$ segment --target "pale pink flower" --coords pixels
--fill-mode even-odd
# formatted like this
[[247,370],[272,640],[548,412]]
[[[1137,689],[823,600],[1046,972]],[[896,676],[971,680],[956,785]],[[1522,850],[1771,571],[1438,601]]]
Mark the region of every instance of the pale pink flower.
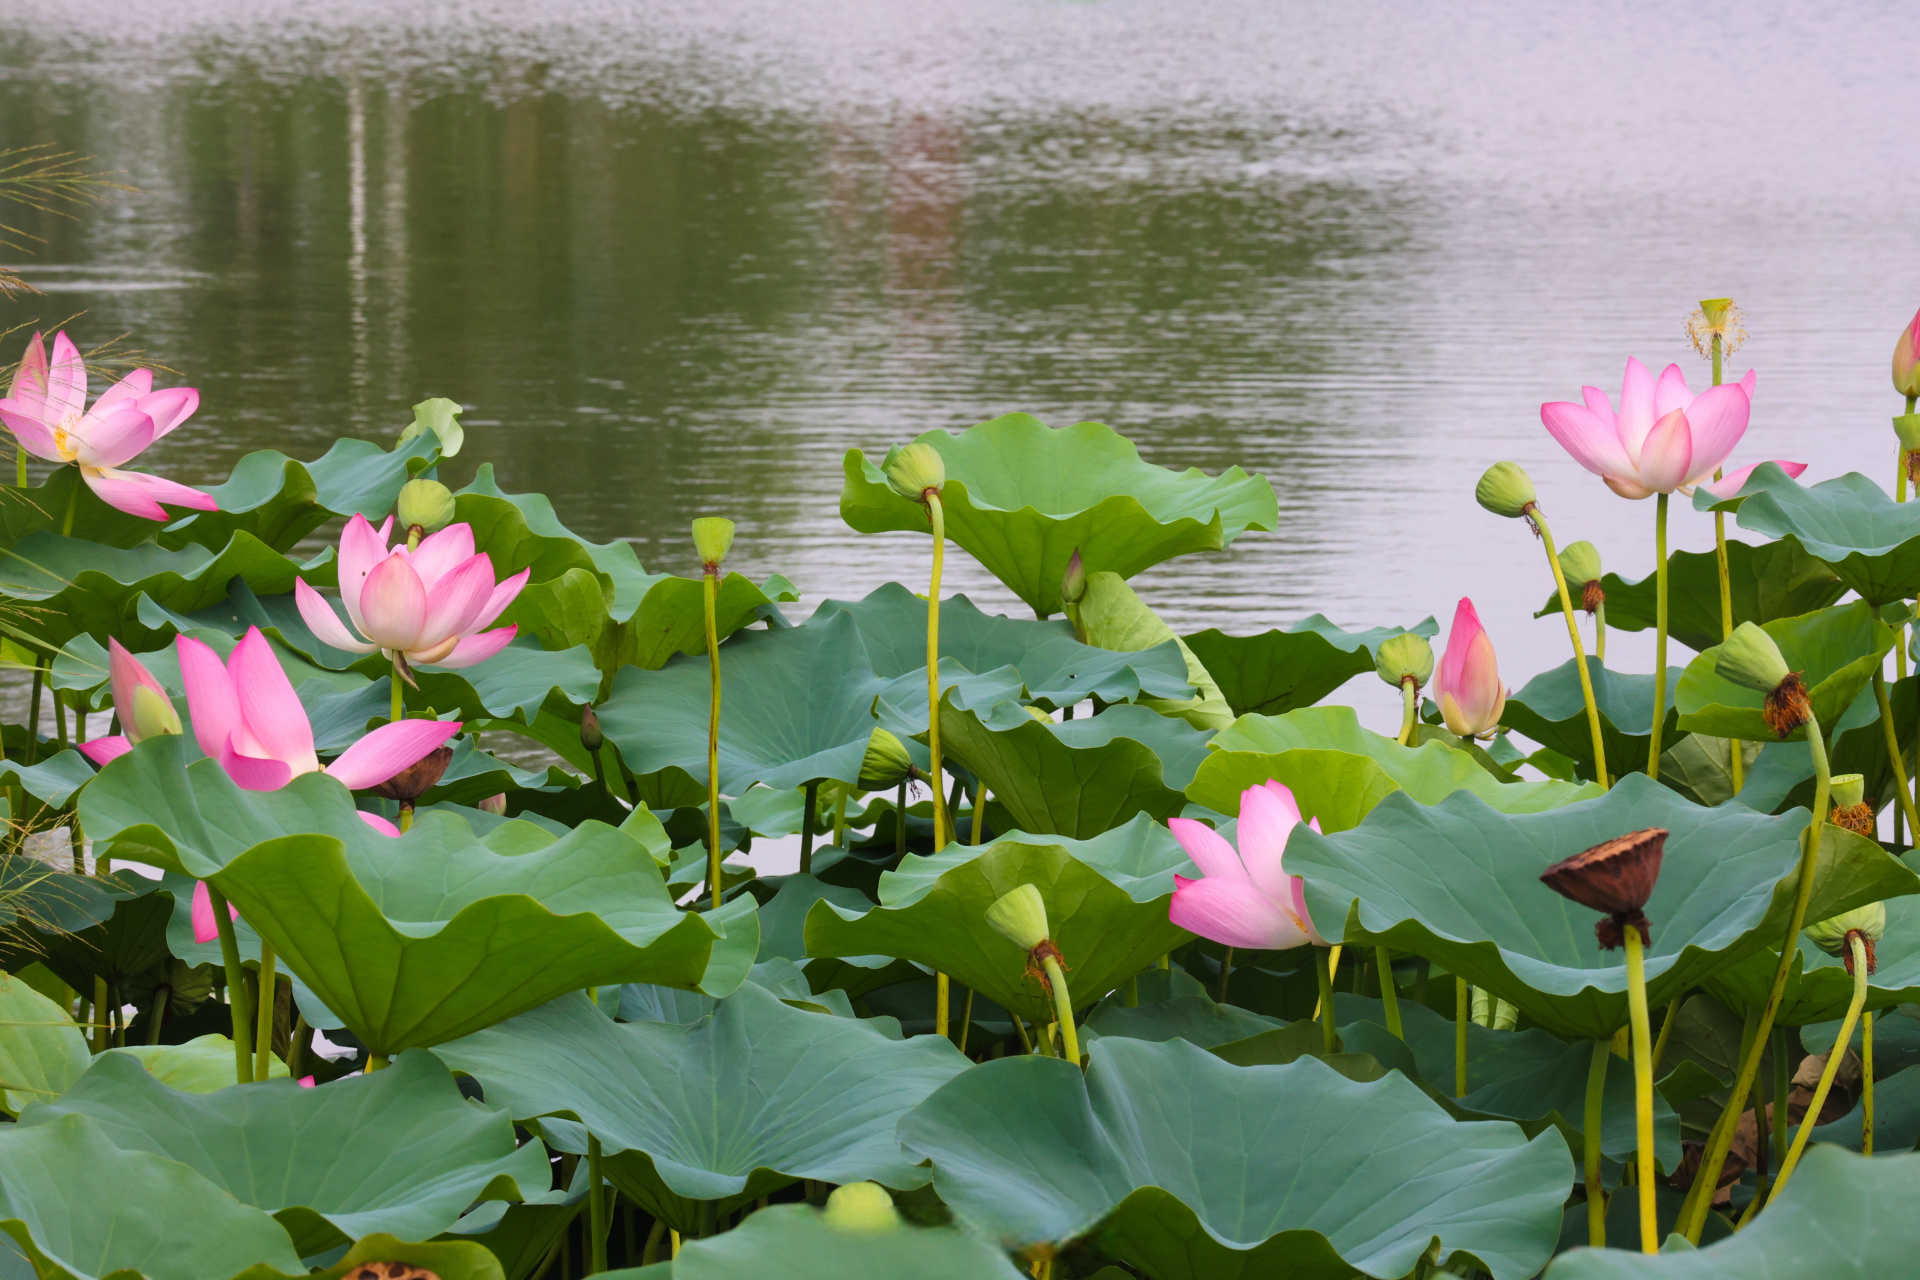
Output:
[[1508,691],[1499,678],[1494,648],[1469,597],[1460,599],[1445,649],[1435,669],[1430,695],[1438,701],[1446,727],[1456,735],[1471,738],[1490,734],[1499,726]]
[[103,736],[81,744],[79,750],[97,764],[103,765],[131,750],[132,746],[148,737],[182,732],[182,725],[168,692],[145,667],[114,638],[109,638],[109,673],[114,707],[123,732],[119,735]]
[[[1239,851],[1205,823],[1185,818],[1170,818],[1169,828],[1203,875],[1197,880],[1175,875],[1176,888],[1170,904],[1170,922],[1195,934],[1232,947],[1265,950],[1287,949],[1307,944],[1326,945],[1307,914],[1303,880],[1286,872],[1283,857],[1288,836],[1302,820],[1291,790],[1276,780],[1243,791],[1237,830]],[[1318,832],[1317,818],[1307,825]]]

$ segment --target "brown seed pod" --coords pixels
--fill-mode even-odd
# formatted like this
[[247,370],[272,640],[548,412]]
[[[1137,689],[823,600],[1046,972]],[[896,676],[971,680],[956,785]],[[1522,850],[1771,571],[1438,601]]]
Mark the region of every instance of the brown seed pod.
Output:
[[1668,829],[1649,828],[1604,841],[1549,867],[1540,877],[1547,886],[1573,901],[1606,914],[1596,925],[1596,934],[1602,949],[1610,950],[1623,945],[1625,925],[1633,925],[1646,943],[1651,944],[1651,929],[1643,910],[1658,879]]
[[374,794],[410,805],[440,780],[452,760],[453,748],[449,745],[443,745],[383,783],[368,789]]
[[404,1262],[390,1261],[363,1264],[351,1272],[345,1280],[440,1280],[436,1273]]
[[1605,594],[1600,580],[1596,579],[1587,581],[1582,588],[1582,607],[1589,615],[1594,614],[1605,601]]
[[1830,811],[1829,823],[1872,838],[1876,831],[1876,815],[1872,803],[1864,801],[1851,807],[1833,806]]
[[1800,678],[1800,673],[1790,673],[1766,696],[1763,707],[1763,718],[1782,740],[1814,717],[1806,689]]

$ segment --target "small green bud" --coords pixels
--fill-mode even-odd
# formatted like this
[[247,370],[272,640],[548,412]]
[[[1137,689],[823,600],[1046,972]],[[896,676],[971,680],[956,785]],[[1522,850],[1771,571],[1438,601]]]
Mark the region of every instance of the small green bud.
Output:
[[871,791],[883,790],[897,786],[908,777],[913,766],[911,758],[905,746],[899,738],[884,728],[876,728],[871,731],[868,744],[862,760],[858,780],[860,789]]
[[597,752],[604,743],[604,736],[593,706],[589,705],[582,708],[580,728],[580,740],[583,747],[590,752]]
[[1044,901],[1038,889],[1030,883],[1020,885],[1002,896],[986,909],[985,916],[988,924],[1023,951],[1029,952],[1048,940],[1048,923]]
[[883,468],[892,488],[899,494],[914,501],[923,501],[927,490],[938,492],[943,488],[946,476],[943,456],[930,443],[918,442],[890,449]]
[[1832,776],[1830,780],[1830,794],[1833,805],[1842,808],[1851,808],[1864,802],[1864,775],[1857,773]]
[[1537,497],[1533,483],[1525,471],[1515,463],[1504,461],[1495,464],[1484,473],[1476,487],[1476,500],[1487,510],[1503,517],[1520,518],[1536,505]]
[[1431,645],[1425,637],[1409,632],[1391,637],[1382,643],[1376,649],[1376,673],[1388,684],[1399,687],[1410,677],[1417,689],[1426,686],[1432,674],[1435,660]]
[[703,517],[692,521],[692,534],[696,550],[704,567],[715,570],[724,559],[731,547],[736,526],[731,520],[721,517]]
[[131,706],[128,713],[123,713],[123,729],[129,741],[136,743],[161,734],[179,734],[183,732],[182,722],[172,702],[159,690],[144,684],[138,684],[133,687],[130,697]]
[[1770,693],[1792,674],[1774,639],[1759,625],[1747,620],[1739,625],[1720,647],[1715,669],[1718,675],[1750,689]]
[[1591,581],[1599,580],[1602,576],[1601,559],[1596,547],[1589,541],[1582,540],[1569,545],[1560,551],[1558,558],[1561,569],[1570,586],[1577,587]]
[[1063,574],[1061,592],[1063,600],[1070,604],[1077,603],[1084,597],[1087,587],[1087,576],[1080,551],[1076,547]]
[[455,515],[455,498],[451,491],[439,481],[430,479],[415,479],[406,483],[400,491],[396,505],[396,514],[403,529],[432,533],[453,522]]
[[890,1195],[885,1189],[869,1180],[840,1186],[829,1195],[824,1213],[827,1222],[837,1229],[853,1232],[880,1232],[898,1228],[901,1220]]

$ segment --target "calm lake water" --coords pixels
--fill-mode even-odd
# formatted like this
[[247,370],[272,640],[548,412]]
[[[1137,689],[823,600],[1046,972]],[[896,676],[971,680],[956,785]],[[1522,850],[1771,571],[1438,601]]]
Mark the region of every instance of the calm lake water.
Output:
[[[522,3],[314,0],[72,0],[57,7],[0,0],[0,142],[68,147],[129,186],[66,219],[7,209],[4,219],[45,241],[11,257],[45,294],[0,306],[5,323],[68,321],[83,345],[121,335],[203,392],[200,414],[149,458],[178,478],[211,483],[255,447],[314,457],[339,433],[389,440],[428,395],[466,404],[469,446],[452,473],[492,458],[507,488],[543,490],[582,534],[633,539],[650,567],[690,570],[689,519],[722,512],[740,521],[739,567],[788,573],[812,604],[925,573],[923,537],[853,535],[837,517],[842,455],[1014,410],[1112,423],[1160,464],[1263,471],[1281,493],[1282,529],[1145,573],[1137,585],[1177,626],[1256,631],[1320,609],[1344,624],[1408,622],[1476,597],[1513,684],[1566,657],[1560,623],[1527,617],[1549,585],[1533,540],[1473,504],[1473,479],[1502,456],[1531,469],[1562,542],[1591,537],[1619,570],[1650,569],[1652,504],[1622,502],[1565,457],[1539,427],[1538,404],[1617,384],[1629,353],[1706,378],[1682,331],[1696,298],[1733,294],[1752,333],[1730,370],[1760,369],[1754,424],[1739,458],[1802,458],[1816,480],[1856,468],[1891,483],[1889,350],[1920,298],[1915,23],[1899,4],[1503,5],[836,0]],[[1021,607],[963,556],[948,581],[992,606]],[[1352,690],[1379,725],[1396,719],[1396,697],[1379,685]],[[1711,522],[1679,506],[1676,545],[1711,545]],[[1649,666],[1651,646],[1619,638],[1616,662]]]

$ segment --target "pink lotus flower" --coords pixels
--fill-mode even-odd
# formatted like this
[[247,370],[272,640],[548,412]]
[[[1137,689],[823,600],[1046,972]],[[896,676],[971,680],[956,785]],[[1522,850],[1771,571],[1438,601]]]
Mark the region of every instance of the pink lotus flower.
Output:
[[1494,649],[1469,597],[1460,599],[1444,651],[1434,673],[1430,694],[1438,700],[1446,727],[1456,735],[1469,738],[1491,734],[1500,722],[1508,692],[1499,677]]
[[[1595,387],[1583,387],[1584,404],[1554,402],[1541,405],[1542,423],[1574,459],[1623,497],[1640,500],[1656,493],[1690,492],[1705,483],[1733,451],[1747,428],[1756,376],[1751,370],[1739,383],[1712,387],[1696,396],[1690,391],[1678,365],[1669,365],[1656,381],[1645,366],[1630,357],[1626,367],[1619,411],[1616,415],[1606,394]],[[1717,496],[1732,496],[1758,463],[1731,472],[1706,488]],[[1803,473],[1806,464],[1782,461],[1778,464],[1792,477]]]
[[1916,312],[1912,321],[1903,328],[1897,340],[1892,359],[1892,374],[1895,391],[1909,397],[1920,395],[1920,312]]
[[[1249,789],[1242,793],[1238,827],[1239,851],[1205,823],[1185,818],[1169,819],[1170,829],[1203,875],[1197,880],[1175,875],[1176,888],[1170,906],[1170,922],[1195,934],[1232,947],[1271,950],[1326,943],[1313,926],[1305,904],[1302,878],[1287,874],[1282,860],[1288,836],[1302,819],[1290,789],[1275,780]],[[1317,819],[1307,825],[1318,832]]]
[[364,517],[356,514],[343,531],[338,554],[338,573],[342,602],[355,631],[349,631],[320,594],[303,581],[296,580],[296,601],[303,619],[319,639],[333,647],[356,653],[380,651],[410,663],[453,668],[471,667],[496,653],[515,637],[517,626],[484,630],[515,599],[528,580],[530,569],[497,584],[491,559],[475,551],[471,526],[456,523],[422,540],[416,549],[386,547],[393,523],[391,517],[376,531]]
[[205,492],[149,474],[119,469],[183,422],[198,408],[198,391],[189,387],[152,391],[152,372],[137,369],[102,393],[89,410],[85,406],[88,377],[81,355],[63,331],[56,335],[50,363],[39,332],[33,336],[6,398],[0,400],[0,419],[27,452],[56,464],[76,464],[85,483],[104,501],[122,511],[154,520],[171,519],[160,503],[204,511],[218,510],[215,500]]
[[148,670],[115,639],[109,638],[109,672],[114,707],[123,731],[121,735],[97,738],[80,745],[81,752],[100,766],[130,750],[133,745],[149,737],[182,732],[182,724],[167,691]]

